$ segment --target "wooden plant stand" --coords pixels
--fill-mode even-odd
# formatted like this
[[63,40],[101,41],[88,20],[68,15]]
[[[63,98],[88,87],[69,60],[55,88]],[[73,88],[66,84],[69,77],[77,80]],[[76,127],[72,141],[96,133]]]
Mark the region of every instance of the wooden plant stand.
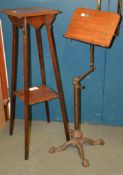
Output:
[[[60,13],[60,11],[56,10],[45,9],[40,7],[33,7],[31,8],[25,8],[7,9],[3,9],[1,12],[6,14],[9,18],[12,24],[13,34],[12,39],[13,37],[12,48],[12,70],[11,93],[11,103],[10,126],[10,135],[14,134],[13,133],[14,122],[15,114],[15,97],[18,96],[23,102],[24,100],[24,109],[25,131],[25,159],[27,160],[29,156],[29,134],[28,121],[29,105],[31,105],[37,103],[44,102],[45,104],[46,111],[47,117],[47,121],[50,122],[50,115],[48,101],[57,98],[59,99],[62,115],[63,117],[64,127],[67,141],[69,139],[68,120],[66,110],[63,92],[61,82],[56,53],[53,38],[52,28],[52,24],[54,20],[56,15]],[[35,28],[37,43],[41,73],[42,81],[42,85],[39,87],[33,87],[29,88],[29,74],[28,76],[29,68],[29,61],[28,56],[29,58],[28,31],[28,26],[30,25]],[[55,92],[46,86],[46,80],[44,64],[42,49],[42,43],[40,30],[44,25],[46,28],[48,39],[50,50],[52,62],[55,76],[58,93]],[[18,42],[18,28],[22,29],[23,41],[23,54],[24,76],[24,89],[22,90],[16,90],[17,68],[17,62]]]

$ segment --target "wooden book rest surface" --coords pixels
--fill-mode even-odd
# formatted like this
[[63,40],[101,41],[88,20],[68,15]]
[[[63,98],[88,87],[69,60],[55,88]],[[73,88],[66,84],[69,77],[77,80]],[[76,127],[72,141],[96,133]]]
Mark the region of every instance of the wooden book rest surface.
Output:
[[72,18],[68,27],[67,31],[64,36],[68,38],[77,40],[88,43],[105,47],[109,47],[110,45],[116,30],[120,20],[120,15],[117,14],[117,13],[98,11],[100,10],[96,10],[81,8],[77,8],[74,12]]

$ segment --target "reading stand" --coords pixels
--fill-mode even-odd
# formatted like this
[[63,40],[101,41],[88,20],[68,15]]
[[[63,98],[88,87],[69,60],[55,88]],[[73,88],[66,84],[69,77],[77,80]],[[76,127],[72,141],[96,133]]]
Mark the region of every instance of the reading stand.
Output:
[[91,139],[83,137],[83,133],[80,130],[79,124],[80,112],[80,93],[83,88],[84,88],[81,84],[80,82],[84,79],[91,73],[95,70],[94,59],[94,45],[96,45],[104,47],[110,47],[113,38],[120,20],[120,16],[116,13],[106,12],[102,12],[102,11],[83,8],[77,8],[74,12],[72,18],[68,27],[67,31],[64,36],[67,38],[72,39],[91,44],[90,55],[90,69],[82,75],[75,78],[73,82],[74,86],[74,129],[76,130],[70,130],[70,132],[71,140],[56,148],[52,146],[49,150],[50,153],[58,152],[60,151],[64,151],[69,145],[73,145],[77,148],[82,161],[82,163],[84,167],[88,167],[89,165],[89,161],[84,157],[83,144],[87,143],[91,145],[103,145],[104,141],[101,139],[99,139],[95,141]]

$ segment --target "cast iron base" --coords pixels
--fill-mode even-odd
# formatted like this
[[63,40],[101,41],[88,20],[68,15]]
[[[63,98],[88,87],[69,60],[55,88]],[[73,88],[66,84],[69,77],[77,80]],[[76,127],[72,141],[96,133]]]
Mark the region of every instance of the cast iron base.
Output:
[[49,153],[61,152],[62,151],[66,150],[66,148],[70,145],[71,145],[75,146],[78,150],[80,157],[82,161],[82,165],[85,167],[88,167],[89,166],[89,162],[87,158],[86,160],[84,156],[83,144],[86,143],[90,144],[91,145],[104,145],[104,141],[101,139],[95,140],[95,141],[91,139],[84,137],[83,136],[82,132],[79,130],[72,130],[71,128],[70,133],[71,140],[66,142],[60,146],[56,148],[57,147],[52,147],[49,149]]

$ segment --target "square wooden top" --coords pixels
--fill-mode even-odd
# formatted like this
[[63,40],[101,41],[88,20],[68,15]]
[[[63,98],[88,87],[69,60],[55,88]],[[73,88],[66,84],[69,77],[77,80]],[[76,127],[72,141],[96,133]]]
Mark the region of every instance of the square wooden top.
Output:
[[105,47],[109,47],[111,43],[112,39],[114,35],[120,20],[120,16],[116,13],[99,11],[100,10],[96,10],[81,8],[77,8],[74,12],[72,18],[68,27],[67,31],[64,36],[68,38],[69,38],[85,42],[92,44],[101,46]]
[[39,7],[30,7],[28,8],[19,8],[9,9],[5,9],[1,10],[1,12],[6,14],[10,16],[13,16],[19,18],[26,17],[30,17],[44,15],[57,14],[61,12],[57,10],[53,10]]

